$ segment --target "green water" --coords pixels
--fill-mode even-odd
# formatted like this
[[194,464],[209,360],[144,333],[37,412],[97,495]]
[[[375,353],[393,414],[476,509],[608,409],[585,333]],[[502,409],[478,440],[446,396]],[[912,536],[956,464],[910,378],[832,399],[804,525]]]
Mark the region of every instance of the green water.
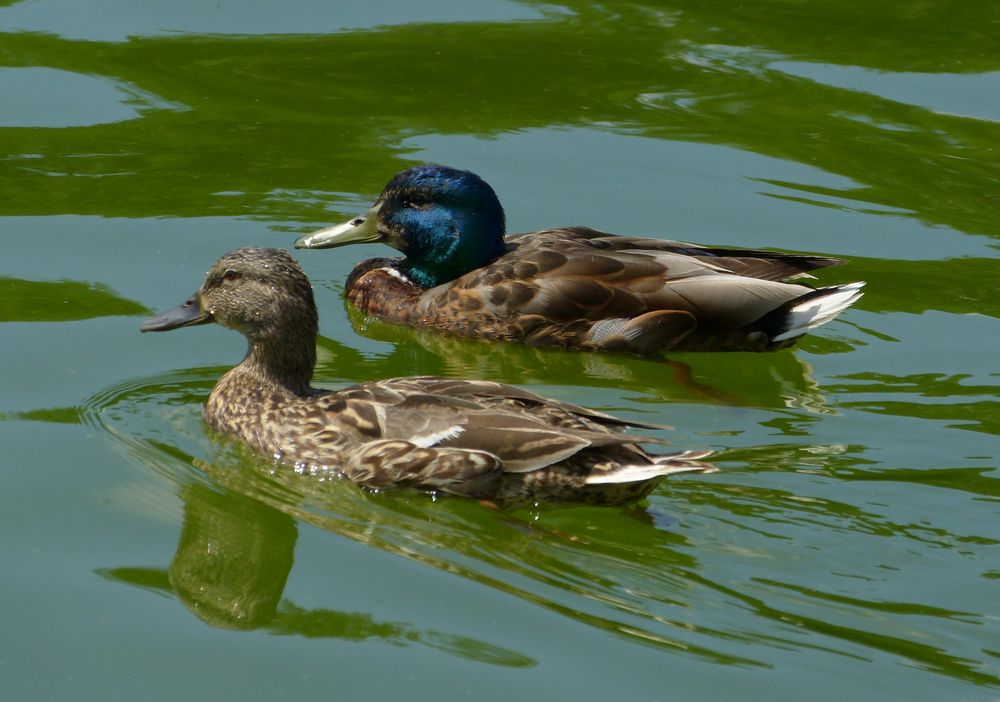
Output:
[[[0,679],[5,700],[272,699],[996,700],[1000,692],[1000,382],[1000,265],[1000,6],[992,2],[712,1],[608,3],[439,0],[432,2],[0,0],[0,634]],[[217,255],[248,243],[289,247],[296,234],[361,212],[395,171],[426,160],[475,170],[498,189],[512,231],[581,223],[615,232],[837,255],[848,265],[820,272],[822,283],[869,281],[861,303],[792,350],[766,355],[687,354],[665,362],[494,346],[431,336],[359,319],[342,306],[342,282],[357,259],[388,252],[376,246],[297,254],[315,284],[321,316],[319,382],[329,387],[414,372],[492,378],[635,418],[673,425],[676,446],[721,450],[719,474],[672,479],[639,506],[626,509],[543,508],[504,514],[472,502],[406,493],[366,495],[348,484],[316,482],[248,457],[206,433],[198,411],[215,378],[243,356],[242,340],[218,327],[140,336],[142,315],[182,302]]]

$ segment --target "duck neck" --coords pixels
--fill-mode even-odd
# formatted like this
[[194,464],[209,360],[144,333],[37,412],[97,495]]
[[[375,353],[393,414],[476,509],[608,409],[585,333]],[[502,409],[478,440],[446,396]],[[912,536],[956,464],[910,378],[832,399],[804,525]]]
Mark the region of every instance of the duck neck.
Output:
[[281,389],[298,396],[312,394],[310,384],[316,361],[316,342],[318,331],[318,319],[314,307],[302,310],[287,309],[280,315],[276,314],[270,317],[274,322],[244,332],[249,344],[248,352],[243,362],[232,371],[259,388]]
[[294,395],[303,396],[311,394],[311,382],[316,360],[315,340],[308,344],[290,344],[287,339],[280,343],[273,343],[267,340],[251,341],[247,356],[239,367],[242,375],[252,377],[263,386],[277,386]]

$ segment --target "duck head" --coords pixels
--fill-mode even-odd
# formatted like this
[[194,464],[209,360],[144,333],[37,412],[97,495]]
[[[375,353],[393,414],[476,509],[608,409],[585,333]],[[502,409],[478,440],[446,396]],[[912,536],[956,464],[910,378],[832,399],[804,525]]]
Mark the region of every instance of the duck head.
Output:
[[428,288],[450,281],[470,271],[491,263],[505,251],[504,236],[505,223],[503,209],[493,189],[481,178],[470,172],[437,165],[421,165],[402,171],[389,182],[376,202],[368,212],[343,224],[311,233],[295,241],[295,248],[329,248],[352,243],[381,242],[399,250],[406,257],[398,266],[417,285]]
[[278,249],[249,247],[233,251],[219,258],[209,270],[200,289],[181,305],[144,322],[140,327],[142,331],[166,331],[182,327],[213,323],[238,331],[252,341],[283,333],[290,327],[302,325],[315,330],[317,317],[310,283],[298,264],[287,252]]

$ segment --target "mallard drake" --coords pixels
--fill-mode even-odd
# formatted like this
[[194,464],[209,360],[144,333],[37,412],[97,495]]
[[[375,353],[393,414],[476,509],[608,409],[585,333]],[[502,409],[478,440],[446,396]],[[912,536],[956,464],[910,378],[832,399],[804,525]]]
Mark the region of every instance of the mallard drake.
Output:
[[551,499],[598,504],[627,502],[646,496],[664,476],[678,472],[712,470],[712,466],[698,461],[710,451],[684,451],[663,455],[650,455],[636,443],[658,443],[657,439],[626,434],[627,427],[658,428],[543,397],[502,383],[432,377],[409,377],[369,382],[337,391],[315,390],[310,384],[315,365],[318,319],[310,283],[298,264],[282,249],[246,248],[226,254],[211,267],[199,291],[181,305],[141,324],[142,331],[162,331],[214,322],[243,333],[250,345],[246,358],[217,382],[204,407],[204,419],[214,430],[237,438],[259,452],[309,470],[332,470],[368,488],[406,486],[508,503]]
[[647,355],[673,351],[773,350],[790,345],[807,332],[832,319],[860,297],[862,282],[814,289],[786,281],[808,276],[808,271],[842,263],[838,258],[707,247],[676,241],[618,236],[583,227],[557,228],[505,237],[505,214],[493,189],[474,173],[437,165],[423,165],[404,170],[391,179],[372,208],[360,218],[298,238],[296,248],[326,248],[361,242],[382,242],[403,252],[404,258],[366,260],[354,268],[346,283],[346,297],[366,313],[397,322],[470,336],[579,349],[629,352]]

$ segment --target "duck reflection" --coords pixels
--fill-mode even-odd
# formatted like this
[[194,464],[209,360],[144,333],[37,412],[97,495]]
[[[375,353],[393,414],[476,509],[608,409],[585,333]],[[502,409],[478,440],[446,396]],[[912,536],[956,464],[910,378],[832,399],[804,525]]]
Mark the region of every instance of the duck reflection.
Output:
[[[812,366],[790,350],[758,354],[703,353],[673,355],[669,358],[647,358],[621,354],[562,350],[457,337],[385,322],[369,316],[345,303],[345,312],[354,330],[364,337],[391,345],[391,350],[381,356],[368,356],[336,340],[320,337],[317,376],[321,381],[324,377],[377,378],[418,374],[470,377],[524,385],[582,385],[638,395],[647,404],[683,401],[726,405],[805,409],[822,413],[827,411],[827,400],[813,376]],[[840,350],[837,341],[816,338],[806,340],[800,345],[820,353]]]
[[222,628],[255,629],[268,624],[274,619],[293,561],[297,530],[292,518],[258,501],[239,495],[218,492],[200,484],[185,485],[183,496],[185,506],[183,524],[176,551],[168,569],[169,582],[174,593],[187,608],[208,624]]
[[294,560],[294,551],[298,532],[294,518],[254,498],[196,483],[183,486],[184,518],[176,550],[168,569],[124,567],[100,571],[108,580],[173,594],[185,607],[205,623],[217,628],[248,631],[266,628],[272,634],[336,639],[359,642],[375,638],[396,645],[421,644],[463,658],[510,667],[531,667],[536,661],[516,652],[480,640],[416,628],[405,623],[378,621],[366,613],[320,609],[305,609],[282,597]]

